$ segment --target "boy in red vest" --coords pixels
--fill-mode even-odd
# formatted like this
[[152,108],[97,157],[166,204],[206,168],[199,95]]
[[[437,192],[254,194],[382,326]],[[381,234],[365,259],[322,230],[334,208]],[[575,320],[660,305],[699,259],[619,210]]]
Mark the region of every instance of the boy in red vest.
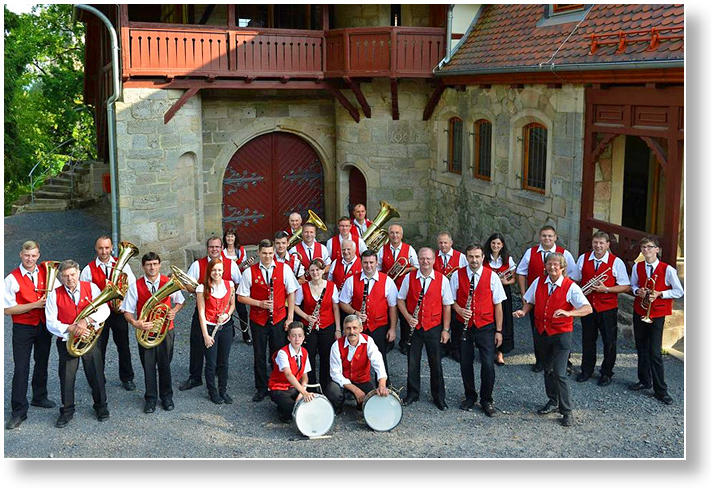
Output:
[[[666,316],[671,315],[673,299],[682,297],[684,292],[675,269],[658,259],[659,245],[656,237],[644,237],[640,242],[640,249],[645,260],[632,267],[631,287],[635,296],[633,320],[635,343],[638,355],[638,382],[628,388],[633,391],[654,388],[654,396],[667,405],[672,404],[673,400],[669,395],[664,378],[664,368],[661,350],[664,325]],[[643,308],[643,298],[649,293],[650,304],[648,309]],[[647,315],[652,322],[642,321]]]
[[35,364],[32,379],[33,396],[31,404],[38,407],[53,408],[57,404],[47,398],[47,373],[52,337],[45,325],[45,305],[48,292],[55,288],[56,284],[46,284],[45,267],[37,265],[40,255],[39,245],[33,241],[25,241],[20,252],[21,264],[5,278],[4,313],[12,317],[12,345],[14,368],[12,383],[11,403],[12,411],[11,418],[6,425],[6,429],[18,428],[26,418],[29,405],[27,399],[27,385],[29,380],[30,360],[33,347]]
[[[159,395],[166,412],[174,409],[171,371],[170,364],[172,360],[175,334],[173,321],[177,312],[183,307],[184,300],[183,293],[179,290],[174,292],[162,301],[170,308],[167,315],[169,326],[164,340],[156,347],[147,349],[139,344],[138,347],[140,360],[144,369],[145,385],[146,390],[145,395],[144,413],[151,413],[155,411]],[[161,262],[160,256],[153,252],[148,252],[142,258],[142,265],[145,275],[129,287],[121,308],[128,323],[137,329],[150,330],[153,326],[152,322],[137,320],[147,300],[169,281],[168,277],[160,274]],[[156,376],[156,367],[158,372]]]
[[314,395],[306,390],[308,379],[308,373],[311,369],[307,351],[302,345],[305,339],[304,325],[300,322],[291,322],[287,329],[289,344],[279,349],[273,357],[273,368],[268,383],[269,394],[272,401],[277,404],[278,415],[281,422],[289,423],[292,419],[292,414],[295,403],[303,397],[306,403],[313,400]]
[[303,284],[306,280],[306,271],[299,260],[298,255],[290,255],[287,248],[289,236],[285,231],[278,231],[275,235],[274,241],[275,251],[274,260],[288,265],[292,270],[299,284]]
[[[314,258],[321,258],[327,266],[323,273],[328,273],[331,264],[331,260],[326,246],[315,241],[316,235],[316,225],[307,221],[302,227],[302,241],[288,251],[292,255],[296,254],[305,270],[308,270],[311,262]],[[306,274],[306,281],[310,280],[307,272]]]
[[572,407],[567,381],[567,363],[571,346],[574,317],[581,317],[592,313],[592,308],[579,287],[573,280],[565,276],[566,260],[562,253],[552,252],[546,257],[545,270],[548,276],[535,279],[524,295],[523,308],[512,313],[515,318],[521,318],[533,310],[536,317],[534,335],[534,348],[543,365],[545,387],[549,402],[536,412],[543,415],[558,411],[562,414],[561,425],[568,427],[573,425]]
[[345,397],[347,390],[355,397],[358,407],[362,409],[362,404],[366,395],[376,388],[371,378],[371,367],[375,369],[378,381],[377,392],[379,396],[388,396],[387,377],[382,354],[371,337],[362,334],[363,326],[359,318],[352,314],[345,317],[344,330],[344,335],[332,344],[330,356],[330,371],[333,382],[329,383],[326,389],[326,395],[333,406],[336,414],[342,413]]

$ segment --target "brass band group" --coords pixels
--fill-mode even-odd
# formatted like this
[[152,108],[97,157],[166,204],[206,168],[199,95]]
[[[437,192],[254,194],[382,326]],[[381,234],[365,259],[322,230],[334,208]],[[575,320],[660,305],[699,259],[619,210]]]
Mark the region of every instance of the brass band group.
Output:
[[[13,373],[10,417],[5,428],[18,428],[27,417],[29,404],[42,408],[55,408],[47,393],[47,369],[53,336],[59,357],[61,405],[56,427],[64,427],[73,419],[75,378],[81,360],[93,397],[97,420],[109,419],[104,362],[110,334],[117,348],[119,377],[125,390],[136,390],[129,337],[135,333],[145,380],[144,413],[154,413],[159,402],[165,411],[174,409],[171,367],[175,338],[174,319],[184,305],[184,292],[197,295],[190,331],[189,377],[177,387],[183,392],[206,383],[208,399],[217,404],[234,402],[228,387],[231,347],[237,332],[253,347],[254,403],[270,397],[282,422],[291,422],[295,405],[326,397],[338,415],[351,395],[360,409],[368,398],[393,396],[388,356],[395,346],[407,357],[406,393],[401,402],[405,407],[421,399],[420,364],[424,345],[430,372],[430,394],[437,409],[448,410],[442,366],[443,355],[459,362],[465,394],[459,408],[470,412],[478,405],[486,416],[497,416],[493,397],[496,368],[514,348],[514,319],[529,315],[536,361],[531,370],[543,373],[547,401],[537,412],[542,415],[557,412],[564,427],[574,424],[568,381],[574,317],[582,318],[582,364],[575,381],[584,382],[594,376],[598,333],[602,338],[604,353],[597,384],[602,387],[611,384],[616,356],[618,295],[630,291],[635,297],[633,322],[638,361],[637,382],[628,387],[636,391],[653,389],[653,395],[665,404],[672,404],[664,378],[661,343],[665,317],[672,313],[672,300],[684,295],[675,268],[658,260],[659,244],[653,236],[639,241],[643,259],[629,270],[610,250],[610,237],[602,231],[593,235],[592,248],[577,259],[556,242],[555,228],[542,226],[538,240],[516,264],[501,233],[494,233],[482,244],[469,244],[456,251],[449,232],[441,232],[436,239],[438,250],[424,246],[418,250],[404,242],[402,226],[384,223],[400,215],[383,201],[379,215],[368,221],[364,204],[355,206],[353,219],[342,217],[337,223],[338,234],[323,244],[316,242],[316,228],[328,229],[313,212],[305,223],[297,212],[289,216],[290,229],[258,242],[257,255],[248,257],[234,228],[207,239],[207,256],[195,261],[185,273],[173,266],[170,277],[162,273],[160,255],[150,251],[140,257],[143,276],[136,279],[127,263],[140,252],[132,243],[121,242],[117,256],[112,256],[112,239],[102,235],[95,242],[96,258],[83,268],[74,260],[40,262],[40,244],[26,241],[20,251],[21,264],[5,278],[4,314],[12,316]],[[521,310],[512,310],[512,288],[517,286],[524,300]],[[474,358],[477,350],[481,362],[479,389],[475,386]],[[31,355],[34,359],[31,401],[27,403]],[[323,395],[313,393],[313,384],[319,384]]]

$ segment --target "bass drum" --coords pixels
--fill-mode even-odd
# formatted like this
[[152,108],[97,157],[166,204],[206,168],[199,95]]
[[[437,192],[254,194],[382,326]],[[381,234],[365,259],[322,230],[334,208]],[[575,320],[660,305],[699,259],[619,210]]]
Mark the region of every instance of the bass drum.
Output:
[[327,397],[321,394],[314,394],[314,399],[310,402],[305,402],[303,398],[295,403],[292,414],[294,420],[297,428],[303,435],[311,438],[322,436],[329,432],[333,425],[335,417],[335,412],[330,402]]
[[399,397],[395,392],[391,391],[388,396],[384,397],[378,395],[376,390],[371,390],[364,399],[362,411],[366,423],[372,430],[382,432],[391,430],[398,426],[402,419],[402,403]]

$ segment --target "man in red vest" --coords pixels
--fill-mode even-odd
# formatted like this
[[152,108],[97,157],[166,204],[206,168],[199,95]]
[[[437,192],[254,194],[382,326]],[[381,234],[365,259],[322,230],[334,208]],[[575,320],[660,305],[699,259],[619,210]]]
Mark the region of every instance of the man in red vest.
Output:
[[107,405],[102,356],[101,350],[96,345],[80,357],[73,357],[69,354],[66,344],[70,332],[77,338],[86,335],[90,328],[96,328],[109,317],[110,310],[107,304],[103,304],[93,313],[86,318],[77,321],[76,318],[101,292],[98,286],[92,282],[79,280],[79,264],[72,260],[64,260],[59,267],[59,280],[63,283],[48,295],[45,309],[48,331],[57,337],[56,343],[59,356],[59,370],[62,405],[55,427],[64,428],[73,417],[75,409],[74,395],[76,375],[81,358],[87,380],[91,388],[94,402],[93,406],[98,420],[102,422],[107,420],[110,415]]
[[[576,270],[574,258],[570,252],[561,246],[556,244],[557,234],[554,227],[549,225],[544,225],[539,232],[539,244],[527,249],[517,267],[516,272],[519,289],[523,295],[529,286],[530,287],[534,280],[545,275],[545,267],[544,263],[547,256],[553,252],[562,253],[566,261],[566,267],[569,274],[573,274],[571,278],[575,279],[575,275]],[[535,362],[531,369],[533,372],[540,372],[543,368],[540,359],[534,351]],[[532,334],[535,330],[535,314],[531,314],[529,318],[531,324]]]
[[[668,406],[673,402],[664,379],[664,369],[661,348],[665,317],[672,314],[673,299],[682,297],[684,292],[676,271],[672,266],[659,260],[659,243],[655,237],[649,236],[640,240],[640,249],[645,261],[636,264],[632,269],[631,284],[632,291],[635,296],[633,319],[635,342],[638,355],[638,382],[628,388],[635,391],[654,388],[654,396]],[[649,306],[644,308],[644,296],[648,296]],[[648,317],[651,323],[642,319]]]
[[280,421],[287,423],[291,421],[295,403],[302,398],[306,402],[310,402],[314,399],[314,395],[306,390],[308,377],[311,367],[306,349],[302,346],[305,339],[304,325],[300,322],[293,322],[288,325],[287,331],[289,343],[278,350],[273,356],[273,368],[269,378],[268,385],[270,397],[277,406],[278,414]]
[[286,231],[289,237],[293,236],[302,226],[302,222],[303,220],[301,215],[297,212],[292,212],[289,217],[289,222],[290,228]]
[[[250,306],[250,324],[253,341],[254,355],[254,371],[256,391],[252,399],[255,402],[261,402],[268,394],[267,371],[267,356],[265,352],[268,345],[270,358],[286,344],[285,332],[287,326],[293,322],[294,312],[294,293],[299,286],[290,267],[274,260],[274,243],[266,238],[258,244],[259,262],[245,270],[237,292],[238,300],[242,303]],[[304,225],[304,233],[308,226]]]
[[[105,324],[98,342],[102,353],[102,362],[106,362],[106,352],[110,333],[118,351],[119,377],[125,390],[132,391],[136,389],[134,381],[134,372],[131,359],[128,324],[121,312],[112,310]],[[96,258],[81,270],[80,281],[92,281],[101,290],[105,289],[106,283],[112,276],[113,268],[116,264],[116,258],[111,255],[112,247],[112,239],[105,235],[99,237],[95,243]],[[127,265],[123,269],[127,276],[127,282],[129,286],[136,280],[131,268]]]
[[423,343],[426,350],[430,371],[430,386],[434,404],[442,411],[449,409],[445,399],[445,387],[441,363],[442,353],[441,345],[450,340],[451,305],[454,303],[449,282],[445,276],[433,269],[435,255],[433,249],[424,247],[420,249],[418,255],[420,267],[418,271],[412,271],[406,276],[398,293],[398,308],[406,319],[409,326],[407,334],[410,341],[408,352],[408,369],[407,394],[403,401],[404,406],[411,404],[419,399],[420,389],[420,365]]
[[461,268],[453,274],[450,283],[453,297],[455,301],[452,307],[456,313],[453,323],[458,323],[463,335],[460,346],[461,356],[460,368],[464,385],[465,397],[459,408],[468,411],[472,411],[477,399],[474,375],[474,345],[478,348],[481,365],[481,410],[489,417],[497,415],[492,398],[495,376],[494,362],[497,348],[503,342],[503,312],[502,303],[507,299],[500,277],[489,268],[482,266],[484,261],[484,252],[481,245],[475,244],[467,247],[466,251],[467,267]]
[[347,240],[353,242],[355,246],[355,256],[359,257],[367,248],[365,241],[356,234],[355,236],[350,232],[351,228],[351,221],[348,217],[344,216],[339,219],[337,224],[339,233],[328,240],[326,246],[332,262],[336,262],[342,258],[341,246],[343,242]]
[[558,411],[562,414],[561,425],[568,427],[573,425],[572,407],[567,381],[567,363],[571,346],[574,317],[582,317],[591,313],[592,308],[577,284],[565,275],[566,260],[562,253],[552,252],[547,257],[545,263],[546,278],[540,277],[535,279],[525,294],[523,308],[512,313],[515,318],[520,318],[532,311],[536,316],[534,335],[534,348],[543,365],[545,386],[548,402],[537,413],[543,415]]
[[575,379],[579,382],[586,382],[592,375],[595,368],[598,330],[602,336],[604,357],[600,370],[599,386],[606,386],[610,384],[616,359],[616,350],[618,330],[617,322],[618,302],[618,295],[630,291],[630,283],[626,268],[622,260],[609,252],[610,238],[606,232],[598,231],[592,237],[592,251],[580,256],[577,263],[577,276],[581,278],[580,283],[583,287],[597,277],[606,276],[605,280],[599,281],[598,286],[592,286],[586,294],[593,309],[593,313],[582,318],[582,355],[581,372]]
[[382,355],[372,338],[366,335],[362,334],[363,326],[359,318],[355,315],[348,315],[344,321],[344,335],[332,344],[330,358],[330,371],[333,382],[329,383],[326,389],[326,395],[333,406],[336,414],[342,413],[347,391],[355,397],[358,406],[362,406],[365,397],[368,393],[376,388],[371,378],[371,367],[375,370],[378,382],[377,391],[378,395],[386,397],[390,394],[387,385],[387,376]]
[[[434,265],[434,269],[447,277],[450,281],[454,271],[458,269],[467,267],[467,259],[464,254],[454,249],[452,237],[449,232],[444,231],[439,233],[437,237],[438,246],[439,250]],[[455,361],[460,362],[460,347],[462,335],[461,323],[452,321],[452,330],[451,341],[444,345],[443,350],[444,356],[451,356]]]
[[[12,383],[11,402],[12,413],[5,429],[13,429],[19,427],[26,418],[29,405],[46,408],[53,408],[57,404],[47,398],[47,375],[52,336],[47,329],[44,309],[48,292],[54,289],[57,284],[46,284],[46,269],[37,265],[40,255],[39,245],[33,241],[25,241],[20,252],[21,264],[5,278],[4,313],[12,317],[12,345],[14,368]],[[30,359],[33,347],[35,364],[32,379],[32,401],[28,405],[27,392],[30,369]]]
[[[138,344],[139,354],[144,371],[146,391],[144,397],[144,413],[151,413],[155,411],[159,395],[166,412],[174,409],[171,371],[170,366],[173,354],[175,332],[173,323],[176,313],[183,307],[184,297],[180,290],[176,290],[161,302],[169,307],[167,318],[169,323],[165,338],[158,346],[147,349]],[[127,321],[136,329],[146,331],[153,328],[153,322],[139,319],[145,303],[169,281],[168,277],[160,274],[161,262],[159,255],[153,252],[148,252],[142,258],[142,265],[145,275],[130,286],[121,307]],[[156,367],[158,372],[156,376]]]
[[372,223],[366,216],[366,209],[365,205],[361,204],[356,204],[353,209],[353,214],[355,218],[353,219],[351,227],[350,232],[354,239],[362,237],[365,232]]
[[[326,265],[324,273],[328,272],[331,264],[331,260],[326,246],[315,241],[316,233],[316,225],[307,221],[302,227],[302,241],[288,251],[291,254],[297,254],[300,261],[305,270],[307,271],[311,262],[314,258],[321,258]],[[308,281],[309,277],[307,272],[306,279]]]

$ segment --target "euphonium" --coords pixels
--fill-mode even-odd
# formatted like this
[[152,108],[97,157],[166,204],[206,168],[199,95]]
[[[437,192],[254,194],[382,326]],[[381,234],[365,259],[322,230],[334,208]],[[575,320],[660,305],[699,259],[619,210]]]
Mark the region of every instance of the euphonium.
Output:
[[122,270],[132,257],[139,254],[138,248],[130,242],[123,241],[119,243],[118,250],[119,250],[118,257],[115,264],[112,269],[111,276],[109,279],[121,292],[121,299],[115,299],[108,303],[113,312],[118,312],[122,298],[127,294],[128,284],[127,274]]
[[387,272],[387,275],[393,280],[395,280],[405,273],[405,271],[408,267],[409,263],[407,258],[401,255],[395,262],[392,266]]
[[60,263],[59,261],[45,261],[40,264],[45,268],[45,288],[41,289],[36,289],[37,292],[43,292],[45,297],[49,294],[48,293],[54,289],[54,284],[57,278],[59,272],[58,270]]
[[595,276],[586,283],[581,289],[584,295],[588,295],[593,292],[595,287],[604,283],[607,279],[607,268],[602,274]]
[[[81,357],[92,349],[99,338],[105,322],[101,322],[95,327],[89,326],[85,336],[76,336],[70,331],[66,345],[69,355],[73,357]],[[120,301],[124,298],[123,294],[113,283],[109,281],[103,291],[78,314],[74,322],[84,319],[98,310],[100,306],[113,300],[117,299]]]
[[154,326],[149,330],[136,329],[136,337],[138,344],[147,349],[153,348],[162,343],[165,338],[169,327],[168,314],[170,307],[162,301],[178,290],[185,290],[197,288],[199,284],[177,267],[171,266],[172,274],[170,280],[161,287],[146,301],[141,310],[138,320],[152,322]]
[[641,318],[641,321],[648,323],[652,323],[653,321],[650,317],[651,309],[651,305],[653,301],[651,297],[656,285],[656,274],[647,279],[645,286],[645,294],[642,299],[641,306],[646,312],[645,316]]
[[368,248],[377,252],[381,249],[388,240],[388,232],[381,228],[389,219],[401,217],[400,216],[399,212],[393,207],[385,201],[380,201],[381,209],[371,225],[367,229],[363,234],[362,237]]
[[[309,217],[305,223],[311,223],[323,231],[327,231],[327,227],[318,215],[313,212],[312,210],[308,210]],[[292,235],[289,240],[287,244],[287,249],[297,245],[302,239],[301,237],[303,228],[301,228]]]

